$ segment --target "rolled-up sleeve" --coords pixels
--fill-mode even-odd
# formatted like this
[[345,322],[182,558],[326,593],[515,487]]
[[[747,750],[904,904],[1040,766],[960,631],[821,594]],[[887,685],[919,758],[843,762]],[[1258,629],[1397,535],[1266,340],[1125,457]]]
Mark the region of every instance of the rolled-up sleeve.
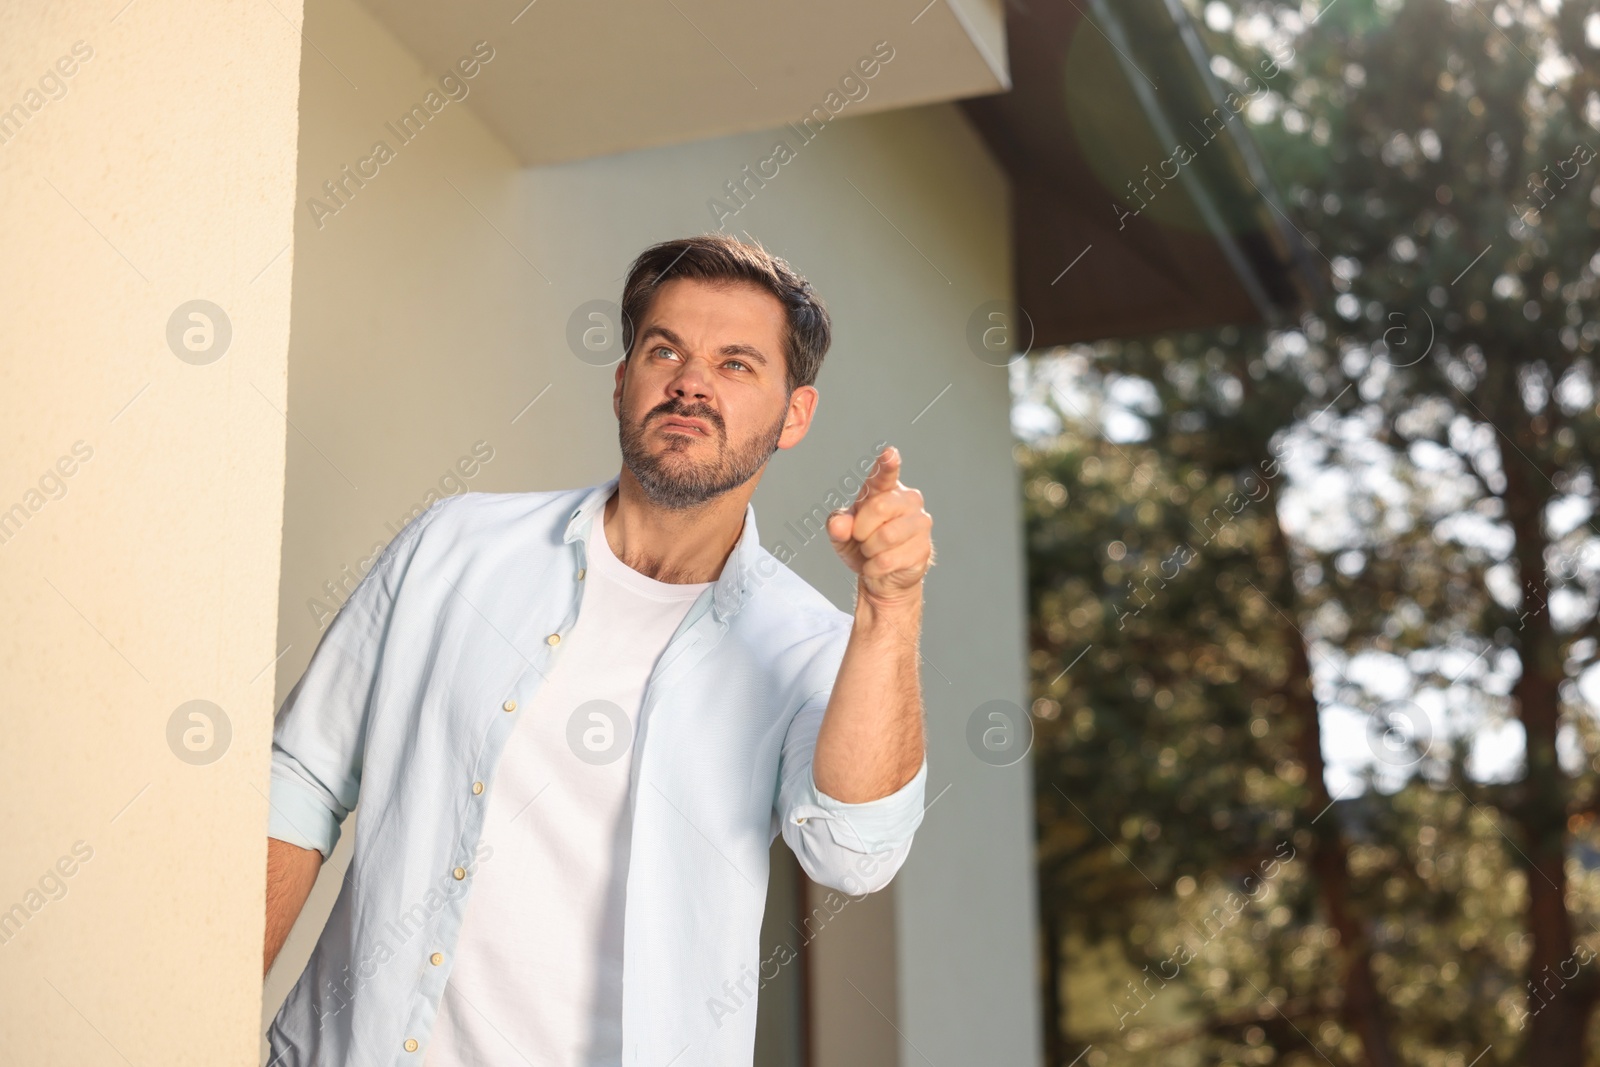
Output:
[[923,817],[927,762],[925,756],[916,774],[896,791],[871,801],[847,804],[817,789],[812,772],[814,748],[831,690],[809,699],[791,722],[782,749],[776,818],[784,839],[809,877],[818,883],[856,896],[886,887],[903,863]]
[[342,822],[356,804],[360,786],[363,753],[373,695],[398,588],[420,531],[439,506],[438,502],[404,528],[383,551],[329,624],[305,671],[286,698],[275,717],[271,761],[268,836],[330,856],[340,836]]

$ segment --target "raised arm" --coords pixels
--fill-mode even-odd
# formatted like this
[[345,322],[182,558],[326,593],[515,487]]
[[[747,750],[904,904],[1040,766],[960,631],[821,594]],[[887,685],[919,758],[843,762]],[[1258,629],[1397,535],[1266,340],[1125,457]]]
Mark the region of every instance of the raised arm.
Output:
[[816,743],[811,772],[818,790],[846,803],[870,802],[894,792],[915,777],[924,759],[923,711],[919,674],[919,644],[923,605],[922,580],[933,561],[932,518],[923,507],[923,494],[899,482],[900,453],[892,446],[885,448],[850,509],[830,515],[827,528],[836,552],[859,577],[854,622]]

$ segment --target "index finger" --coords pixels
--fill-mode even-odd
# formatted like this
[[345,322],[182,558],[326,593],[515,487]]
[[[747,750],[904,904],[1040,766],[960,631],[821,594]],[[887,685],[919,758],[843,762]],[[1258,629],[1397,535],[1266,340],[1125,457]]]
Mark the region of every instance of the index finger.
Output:
[[869,496],[879,492],[884,492],[894,489],[897,484],[901,463],[901,456],[896,446],[888,445],[879,455],[872,471],[865,480],[860,491],[850,508],[852,515]]

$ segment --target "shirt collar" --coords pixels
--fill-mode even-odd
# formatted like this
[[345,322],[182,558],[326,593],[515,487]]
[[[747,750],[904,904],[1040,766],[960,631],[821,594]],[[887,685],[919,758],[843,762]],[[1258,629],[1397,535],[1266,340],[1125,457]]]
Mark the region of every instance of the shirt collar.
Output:
[[[753,503],[747,503],[743,527],[739,538],[713,587],[712,609],[719,619],[725,619],[739,610],[755,583],[756,563],[761,550],[757,530]],[[565,543],[583,541],[585,553],[595,517],[603,514],[604,507],[616,490],[620,480],[619,474],[592,488],[569,518],[563,537]]]

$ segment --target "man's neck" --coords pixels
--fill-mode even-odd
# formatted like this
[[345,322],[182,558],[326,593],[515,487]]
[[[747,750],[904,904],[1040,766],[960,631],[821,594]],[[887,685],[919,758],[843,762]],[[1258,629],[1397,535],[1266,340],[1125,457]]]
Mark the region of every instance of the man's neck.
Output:
[[756,478],[696,508],[677,510],[654,506],[630,470],[622,468],[617,489],[603,509],[603,532],[615,556],[629,567],[655,580],[677,585],[716,581],[742,533],[746,509]]

